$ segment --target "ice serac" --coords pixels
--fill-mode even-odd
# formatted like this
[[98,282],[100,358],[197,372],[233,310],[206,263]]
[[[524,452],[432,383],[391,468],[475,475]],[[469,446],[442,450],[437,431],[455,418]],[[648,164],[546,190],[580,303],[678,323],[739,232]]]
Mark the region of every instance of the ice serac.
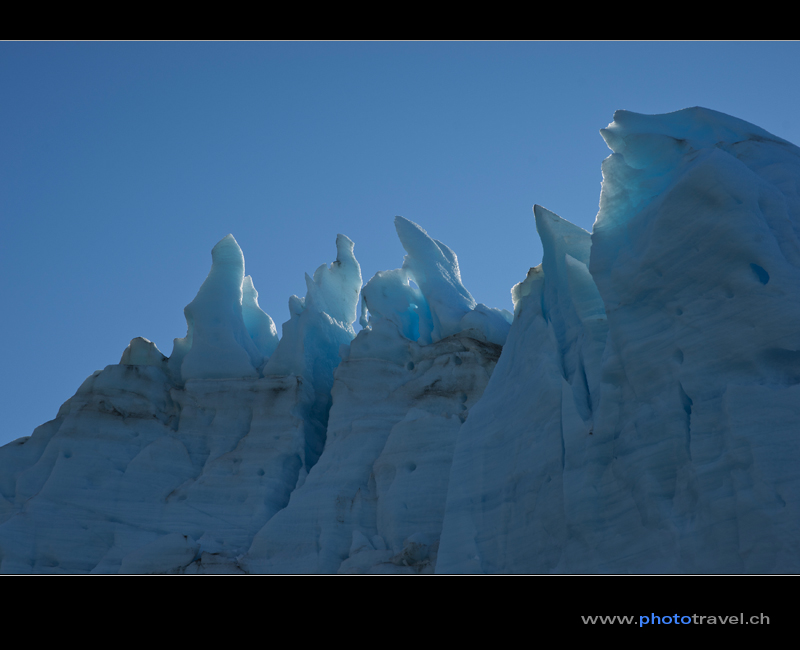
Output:
[[264,376],[293,375],[299,377],[306,393],[302,415],[307,423],[307,443],[303,472],[308,471],[316,462],[324,447],[334,372],[340,361],[340,347],[350,343],[355,335],[353,324],[357,317],[357,309],[362,281],[360,266],[354,255],[354,243],[347,237],[340,234],[336,238],[337,258],[331,265],[322,264],[315,272],[313,278],[306,274],[307,293],[305,297],[292,296],[289,301],[290,319],[281,326],[283,335],[274,353],[265,366]]
[[[595,435],[616,436],[615,457],[624,458],[618,480],[628,491],[626,516],[620,519],[617,540],[604,539],[601,552],[619,568],[623,544],[639,550],[631,568],[669,571],[796,572],[800,569],[800,477],[785,468],[800,461],[800,440],[774,424],[778,412],[786,422],[799,422],[798,392],[800,381],[800,306],[800,149],[747,122],[699,107],[666,115],[648,116],[619,111],[603,134],[614,153],[605,163],[601,207],[594,230],[590,269],[607,308],[609,336],[604,367],[604,396]],[[670,184],[651,196],[653,184],[658,187],[667,176]]]
[[[459,323],[476,306],[460,281],[456,256],[449,248],[431,238],[415,224],[398,217],[397,228],[408,254],[403,268],[376,274],[363,289],[365,327],[351,344],[335,374],[325,450],[303,484],[293,492],[288,506],[260,530],[242,564],[252,572],[307,573],[431,573],[436,563],[451,462],[459,431],[484,389],[502,349],[486,338],[486,321],[464,329]],[[504,316],[490,312],[487,320],[494,317],[508,325]]]
[[403,267],[419,287],[428,304],[432,321],[430,334],[433,341],[437,341],[458,331],[458,326],[462,318],[477,305],[475,300],[463,285],[457,258],[454,252],[442,242],[433,239],[418,225],[398,215],[395,219],[396,231],[407,254],[404,260]]
[[588,269],[591,241],[589,233],[536,204],[534,211],[536,226],[543,246],[542,270],[545,278],[541,304],[544,318],[552,329],[552,334],[555,339],[563,377],[571,387],[577,411],[591,430],[593,409],[600,397],[601,360],[607,333],[607,323],[603,301]]
[[259,377],[258,368],[264,363],[264,356],[252,339],[245,325],[242,308],[244,272],[244,257],[238,244],[232,235],[227,235],[212,250],[212,268],[194,300],[184,310],[188,329],[186,338],[175,340],[173,352],[170,358],[170,365],[174,373],[184,381],[191,379],[210,379]]
[[[548,264],[548,234],[538,213],[537,224],[545,250],[543,264],[515,289],[517,316],[492,380],[461,432],[454,458],[437,571],[524,572],[800,572],[800,479],[794,469],[800,460],[800,440],[792,434],[800,420],[800,239],[800,149],[742,120],[697,107],[668,115],[646,116],[619,110],[603,135],[614,153],[603,163],[603,188],[588,261],[574,247],[558,265]],[[575,380],[585,370],[588,401],[583,402]]]
[[0,468],[4,509],[0,518],[0,573],[114,573],[241,572],[236,559],[248,549],[253,536],[273,514],[285,506],[303,465],[304,421],[295,414],[302,395],[295,377],[277,377],[187,381],[184,387],[176,386],[160,366],[111,365],[91,376],[60,411],[56,419],[38,428],[31,437],[0,448]]
[[698,108],[649,117],[620,110],[603,134],[613,153],[604,163],[600,209],[591,235],[538,205],[533,211],[543,250],[542,262],[511,290],[515,316],[477,304],[463,285],[455,252],[404,218],[394,223],[407,254],[402,268],[377,273],[362,290],[361,332],[353,335],[362,275],[350,239],[337,237],[337,260],[306,277],[307,294],[289,299],[290,318],[278,343],[271,319],[261,311],[240,250],[230,235],[214,247],[212,270],[186,311],[188,336],[178,340],[168,361],[148,339],[133,339],[118,363],[90,376],[52,421],[0,449],[0,572],[191,573],[227,572],[424,573],[800,573],[800,191],[800,149],[746,122]]
[[[462,282],[457,256],[448,246],[432,238],[418,225],[398,215],[395,219],[396,231],[406,252],[402,268],[376,274],[363,289],[364,303],[369,312],[395,323],[404,337],[424,345],[471,329],[473,337],[502,346],[508,333],[512,317],[510,312],[477,304]],[[363,326],[370,326],[365,319]]]
[[554,567],[567,535],[564,507],[564,455],[592,432],[593,410],[599,398],[599,367],[605,340],[605,317],[602,302],[586,268],[591,244],[590,234],[538,205],[534,207],[536,226],[543,243],[543,264],[531,269],[525,281],[514,288],[515,316],[503,352],[483,395],[463,427],[455,449],[436,572],[485,572],[546,571]]
[[[309,431],[318,433],[316,421],[312,423],[315,377],[289,373],[257,377],[258,356],[247,353],[251,348],[266,356],[273,333],[269,317],[259,310],[251,280],[244,277],[242,253],[232,237],[227,237],[214,248],[212,271],[187,310],[188,335],[178,341],[169,364],[152,341],[135,338],[124,352],[120,363],[95,372],[61,408],[56,419],[38,428],[33,435],[0,448],[0,573],[176,573],[243,572],[239,560],[263,525],[288,503],[289,496],[315,459],[308,459]],[[350,240],[340,239],[340,263],[329,271],[346,275],[347,282],[315,273],[320,292],[305,303],[319,306],[321,299],[338,319],[354,318],[360,279]],[[349,341],[351,334],[333,338],[325,349],[324,327],[353,331],[351,323],[335,322],[324,312],[310,311],[297,335],[303,348],[314,354],[338,357],[340,339]]]
[[302,485],[293,492],[288,506],[262,528],[242,562],[253,573],[432,573],[436,560],[453,450],[461,427],[482,393],[500,353],[500,346],[473,339],[461,333],[425,346],[401,337],[392,322],[374,323],[373,329],[361,331],[351,345],[349,355],[336,370],[325,451]]

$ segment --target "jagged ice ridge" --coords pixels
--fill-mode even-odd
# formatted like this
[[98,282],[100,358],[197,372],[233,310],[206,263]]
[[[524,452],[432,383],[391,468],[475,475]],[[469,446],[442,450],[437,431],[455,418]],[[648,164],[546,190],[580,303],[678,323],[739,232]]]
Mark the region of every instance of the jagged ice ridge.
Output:
[[511,290],[515,314],[477,304],[462,282],[456,253],[407,218],[394,219],[406,256],[400,268],[377,273],[364,287],[352,240],[338,235],[336,261],[306,276],[307,296],[289,298],[290,317],[279,340],[273,320],[261,310],[238,243],[230,234],[213,247],[210,274],[185,312],[188,330],[167,359],[148,339],[133,339],[119,362],[89,377],[53,420],[0,449],[0,571],[46,573],[304,573],[692,573],[799,572],[800,564],[800,275],[800,148],[751,124],[708,109],[694,108],[654,117],[620,110],[602,134],[613,153],[604,161],[600,208],[591,235],[537,204],[533,212],[543,248],[542,262]]

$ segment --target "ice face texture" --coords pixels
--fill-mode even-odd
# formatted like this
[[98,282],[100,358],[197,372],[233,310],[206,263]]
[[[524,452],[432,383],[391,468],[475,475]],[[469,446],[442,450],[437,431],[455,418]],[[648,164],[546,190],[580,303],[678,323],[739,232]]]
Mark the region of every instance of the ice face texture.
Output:
[[241,564],[256,573],[433,573],[442,523],[452,457],[459,431],[487,383],[501,350],[500,346],[477,341],[464,332],[425,346],[401,336],[392,321],[379,320],[373,329],[360,331],[336,372],[325,450],[303,483],[292,494],[289,505],[261,528]]
[[290,371],[259,377],[259,368],[278,343],[272,319],[260,310],[251,278],[244,276],[244,258],[233,236],[227,236],[212,249],[212,270],[186,311],[188,336],[177,340],[169,363],[152,342],[138,337],[125,349],[120,363],[95,372],[62,407],[56,419],[37,429],[33,435],[0,448],[0,572],[116,573],[243,572],[239,561],[264,523],[288,504],[289,496],[315,463],[324,443],[333,372],[339,361],[339,345],[350,342],[361,280],[350,239],[338,238],[338,262],[318,268],[306,299],[293,298],[290,303],[299,307],[284,328],[284,361]]
[[306,444],[304,472],[308,471],[316,462],[322,452],[325,442],[334,371],[340,362],[340,347],[349,345],[355,334],[353,330],[362,282],[360,267],[353,253],[354,243],[346,236],[339,234],[336,239],[337,257],[333,263],[318,267],[312,278],[306,274],[307,293],[305,299],[293,295],[289,300],[290,320],[282,325],[283,335],[275,352],[264,368],[264,376],[295,375],[301,378],[306,397],[302,406],[302,416],[306,423]]
[[551,237],[536,216],[545,251],[543,262],[516,290],[516,319],[491,382],[461,432],[454,458],[437,571],[628,572],[797,572],[800,568],[800,484],[798,439],[789,433],[800,421],[797,397],[800,386],[800,248],[798,237],[800,226],[800,149],[744,121],[696,107],[668,115],[648,116],[621,111],[602,133],[614,153],[603,164],[603,188],[586,271],[585,244],[563,246],[560,257],[549,257]]
[[394,222],[407,254],[402,268],[376,274],[362,290],[366,326],[348,347],[335,374],[325,451],[302,484],[293,492],[289,504],[259,531],[241,562],[251,572],[280,573],[431,573],[435,567],[453,453],[460,429],[485,388],[501,350],[501,344],[508,332],[510,315],[477,305],[461,282],[456,254],[415,224],[398,216]]
[[270,317],[261,312],[239,248],[230,235],[214,247],[212,271],[186,311],[188,336],[177,340],[169,361],[145,338],[131,341],[120,362],[90,376],[50,423],[0,449],[0,572],[190,573],[207,572],[444,573],[795,573],[800,572],[800,277],[800,149],[744,121],[702,108],[652,117],[619,110],[602,134],[613,153],[604,163],[600,209],[591,234],[537,204],[533,210],[543,258],[512,291],[515,316],[475,303],[462,281],[455,252],[406,218],[394,222],[407,255],[401,268],[377,273],[361,291],[361,332],[354,334],[361,278],[351,239],[337,236],[337,260],[306,277],[307,296],[289,298],[290,318],[278,343]]
[[[606,336],[606,319],[600,297],[586,268],[591,242],[590,234],[538,205],[534,208],[536,224],[543,246],[542,264],[530,270],[525,281],[514,287],[515,315],[503,352],[485,391],[462,428],[455,448],[436,571],[447,573],[542,572],[554,570],[568,536],[564,509],[566,460],[576,453],[578,472],[584,470],[580,457],[592,437],[593,407],[599,399],[600,363]],[[503,529],[502,536],[489,533],[494,526]],[[526,516],[532,510],[539,512],[535,518]]]

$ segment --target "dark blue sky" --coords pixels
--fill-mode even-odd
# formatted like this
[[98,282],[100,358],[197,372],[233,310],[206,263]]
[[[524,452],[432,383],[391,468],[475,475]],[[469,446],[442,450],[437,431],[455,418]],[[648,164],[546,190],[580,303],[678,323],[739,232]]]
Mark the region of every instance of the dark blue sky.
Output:
[[609,152],[598,133],[620,108],[646,113],[662,113],[698,105],[735,115],[800,145],[799,43],[7,43],[0,43],[0,247],[3,361],[0,445],[50,419],[92,371],[116,362],[131,338],[144,335],[169,356],[173,338],[186,335],[183,307],[191,301],[210,268],[210,248],[229,232],[239,241],[263,307],[279,325],[288,319],[287,298],[305,293],[304,273],[334,259],[336,233],[351,237],[366,282],[376,271],[400,267],[403,254],[391,221],[397,213],[415,221],[458,253],[464,284],[479,302],[511,310],[510,290],[542,256],[530,208],[536,202],[590,231],[597,209],[601,179],[600,164]]

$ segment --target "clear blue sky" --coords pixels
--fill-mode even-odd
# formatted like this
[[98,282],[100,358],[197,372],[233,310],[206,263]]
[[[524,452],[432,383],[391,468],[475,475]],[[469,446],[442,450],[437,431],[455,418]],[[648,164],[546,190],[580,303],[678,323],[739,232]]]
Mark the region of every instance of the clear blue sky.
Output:
[[464,283],[479,303],[511,309],[510,290],[542,257],[530,207],[536,202],[590,231],[597,211],[602,161],[609,152],[598,133],[620,109],[662,114],[697,104],[737,116],[800,145],[800,43],[0,43],[0,231],[2,367],[0,445],[51,419],[91,372],[117,362],[131,338],[144,335],[169,356],[173,338],[186,335],[183,307],[191,301],[210,268],[210,250],[219,239],[232,232],[242,248],[263,307],[279,325],[288,319],[287,298],[305,293],[304,273],[334,259],[336,233],[351,237],[366,282],[376,271],[400,267],[403,255],[391,219],[398,214],[415,221],[458,253]]

